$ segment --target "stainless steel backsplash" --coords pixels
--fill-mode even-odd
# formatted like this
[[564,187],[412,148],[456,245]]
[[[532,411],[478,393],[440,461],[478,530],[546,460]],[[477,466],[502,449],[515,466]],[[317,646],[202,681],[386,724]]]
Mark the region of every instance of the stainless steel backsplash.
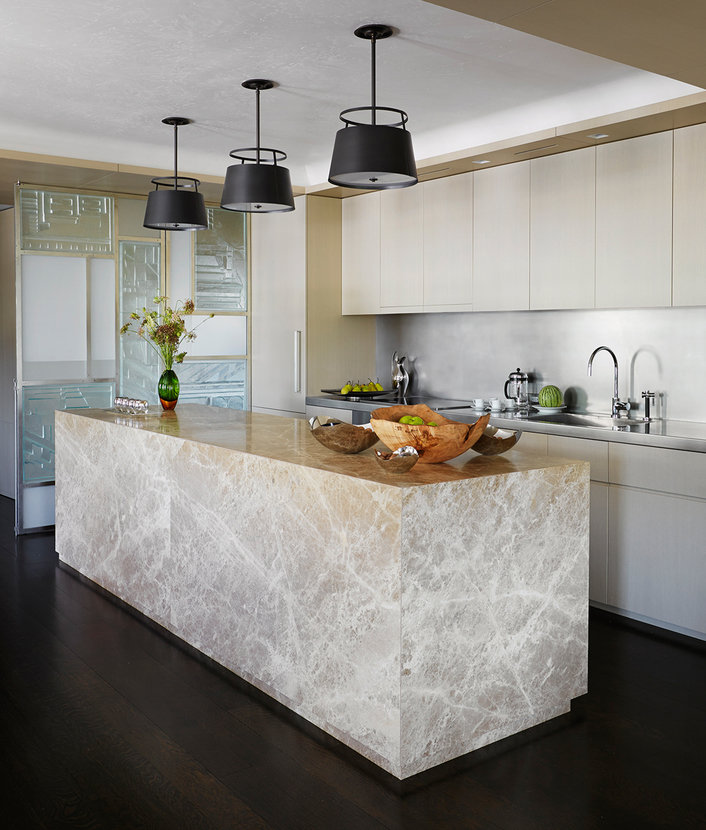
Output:
[[612,360],[606,352],[595,357],[592,377],[587,377],[587,361],[593,349],[602,344],[611,347],[619,359],[620,397],[628,396],[635,409],[642,411],[641,391],[649,390],[657,392],[657,415],[673,419],[706,422],[706,307],[688,308],[605,310],[494,312],[394,315],[381,315],[377,321],[376,372],[385,383],[390,380],[391,356],[395,349],[408,355],[412,392],[452,398],[503,397],[503,384],[509,373],[519,368],[530,374],[534,394],[547,382],[559,386],[572,410],[610,412],[613,370]]

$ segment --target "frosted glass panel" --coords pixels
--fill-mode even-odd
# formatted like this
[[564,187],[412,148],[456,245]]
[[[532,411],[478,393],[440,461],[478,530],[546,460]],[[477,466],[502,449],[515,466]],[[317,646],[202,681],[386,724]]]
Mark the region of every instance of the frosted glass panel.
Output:
[[42,487],[25,488],[23,495],[23,507],[22,530],[50,526],[55,523],[55,486],[42,486]]
[[194,300],[197,311],[247,311],[247,287],[246,216],[241,213],[208,207],[209,228],[196,232],[194,287]]
[[198,328],[196,340],[187,343],[185,347],[189,356],[228,356],[245,355],[247,351],[247,316],[217,316],[210,318],[195,315],[185,319],[189,330],[205,320],[202,325]]
[[146,199],[139,199],[123,197],[117,198],[117,223],[118,235],[122,237],[134,237],[159,238],[161,233],[158,230],[144,227],[143,224],[146,205]]
[[[143,307],[154,308],[153,298],[161,293],[161,280],[160,271],[161,247],[159,242],[135,242],[121,241],[119,247],[120,266],[119,289],[119,318],[121,327],[133,311],[140,312]],[[136,335],[120,335],[119,344],[119,389],[122,396],[148,400],[152,404],[157,404],[156,385],[161,372],[159,356],[151,346]]]
[[195,361],[189,360],[176,368],[180,381],[180,401],[237,409],[245,409],[247,405],[246,387],[247,369],[247,360],[223,361]]
[[23,389],[22,416],[22,480],[27,483],[54,481],[54,411],[87,408],[111,408],[114,396],[114,383],[89,383],[78,385],[53,385],[26,387]]
[[172,307],[178,302],[192,297],[193,288],[192,283],[192,271],[193,267],[192,256],[192,241],[196,235],[188,232],[180,233],[168,233],[169,255],[169,273],[168,294]]
[[108,196],[21,189],[20,194],[21,229],[20,242],[21,250],[76,253],[113,254],[113,198]]
[[22,275],[22,323],[23,377],[27,379],[53,379],[58,377],[85,378],[87,354],[86,259],[76,257],[53,257],[23,254],[21,263]]
[[89,263],[90,295],[90,374],[93,377],[114,377],[115,370],[115,262],[111,259],[91,259]]

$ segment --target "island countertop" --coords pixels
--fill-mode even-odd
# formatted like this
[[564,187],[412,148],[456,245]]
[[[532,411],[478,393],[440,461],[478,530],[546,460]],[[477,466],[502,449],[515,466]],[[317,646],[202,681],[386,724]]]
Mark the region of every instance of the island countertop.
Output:
[[56,411],[56,546],[60,561],[118,597],[155,622],[395,776],[405,778],[561,715],[587,689],[589,465],[517,452],[488,458],[469,452],[446,464],[418,464],[405,475],[390,475],[377,465],[372,448],[358,455],[340,455],[318,444],[304,420],[181,404],[174,413],[131,416],[100,410]]
[[379,442],[370,449],[358,454],[341,454],[324,447],[313,436],[306,420],[193,404],[180,404],[178,410],[150,412],[144,415],[125,415],[112,410],[88,409],[71,411],[76,415],[110,424],[181,439],[203,445],[241,452],[273,460],[339,474],[401,488],[455,481],[554,467],[568,462],[563,459],[524,454],[520,444],[510,452],[499,456],[482,456],[470,450],[457,458],[441,464],[418,464],[409,472],[401,475],[388,473],[375,461],[374,450],[385,446]]

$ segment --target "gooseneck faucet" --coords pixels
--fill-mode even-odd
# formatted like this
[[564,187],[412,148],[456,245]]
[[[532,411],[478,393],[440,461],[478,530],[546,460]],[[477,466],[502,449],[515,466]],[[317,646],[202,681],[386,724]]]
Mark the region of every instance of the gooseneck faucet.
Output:
[[619,397],[618,368],[618,362],[615,353],[608,346],[599,346],[593,351],[588,360],[587,373],[590,377],[592,374],[592,367],[594,358],[598,352],[604,350],[608,352],[612,358],[614,367],[613,384],[613,390],[611,410],[611,417],[619,418],[621,411],[629,412],[630,408],[630,403],[621,401]]

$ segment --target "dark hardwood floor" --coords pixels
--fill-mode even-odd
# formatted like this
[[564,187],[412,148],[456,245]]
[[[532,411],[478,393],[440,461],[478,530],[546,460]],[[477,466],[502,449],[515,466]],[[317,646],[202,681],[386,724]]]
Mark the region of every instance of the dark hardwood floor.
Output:
[[573,714],[549,732],[497,755],[449,767],[441,781],[428,776],[401,788],[311,727],[307,728],[216,670],[57,565],[52,533],[14,539],[11,501],[0,497],[0,675],[1,679],[0,744],[3,824],[12,828],[244,828],[361,830],[411,828],[501,830],[581,830],[585,828],[706,828],[706,654],[700,643],[662,637],[657,630],[634,628],[607,614],[592,614],[590,628],[589,694],[575,702]]

